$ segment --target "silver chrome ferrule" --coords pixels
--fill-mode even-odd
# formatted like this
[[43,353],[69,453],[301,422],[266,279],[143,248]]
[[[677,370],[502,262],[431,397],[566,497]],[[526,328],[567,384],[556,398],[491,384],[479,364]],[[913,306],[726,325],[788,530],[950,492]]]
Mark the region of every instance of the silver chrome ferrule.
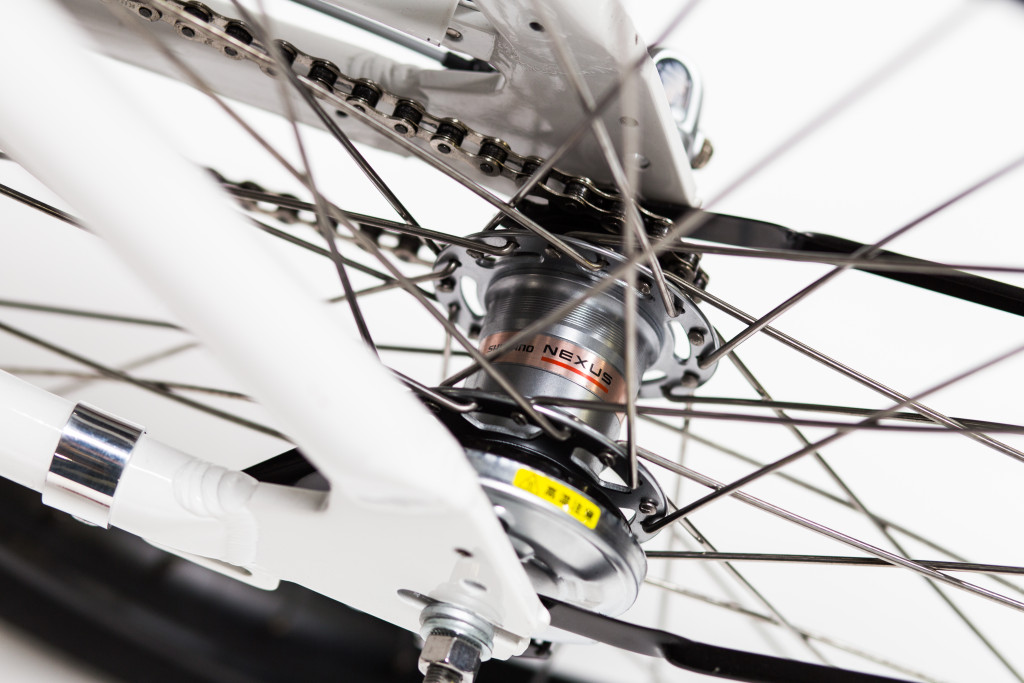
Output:
[[63,429],[46,477],[42,493],[42,503],[68,513],[82,521],[100,527],[109,528],[110,511],[118,484],[135,445],[144,432],[142,428],[114,417],[85,404],[77,404]]

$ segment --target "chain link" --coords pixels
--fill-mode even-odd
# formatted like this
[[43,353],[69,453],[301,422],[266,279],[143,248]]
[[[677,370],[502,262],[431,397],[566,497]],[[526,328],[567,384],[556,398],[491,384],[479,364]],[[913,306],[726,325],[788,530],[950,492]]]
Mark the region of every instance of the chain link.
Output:
[[[480,133],[458,119],[433,115],[417,100],[389,92],[373,81],[346,75],[330,60],[311,55],[282,40],[276,40],[276,45],[284,60],[317,97],[338,107],[338,114],[344,116],[344,107],[352,107],[387,127],[396,135],[421,141],[440,157],[460,164],[488,177],[502,176],[522,185],[545,161],[539,157],[519,155],[502,139]],[[121,4],[146,21],[169,23],[182,38],[212,46],[228,58],[253,62],[268,76],[277,77],[277,65],[269,50],[256,37],[256,33],[242,20],[221,15],[200,2],[179,0],[101,0]],[[529,196],[543,199],[565,210],[589,217],[606,226],[621,226],[625,211],[623,200],[616,191],[599,188],[591,179],[552,169],[531,191]],[[655,235],[662,234],[673,221],[639,205],[640,212],[649,231]],[[678,263],[691,281],[701,273],[691,258]],[[281,217],[292,223],[295,219],[280,210]]]

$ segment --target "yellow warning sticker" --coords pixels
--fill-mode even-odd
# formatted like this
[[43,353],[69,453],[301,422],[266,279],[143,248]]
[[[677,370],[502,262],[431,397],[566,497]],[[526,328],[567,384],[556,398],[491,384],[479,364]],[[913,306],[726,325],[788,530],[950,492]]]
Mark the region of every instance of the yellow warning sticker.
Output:
[[514,486],[535,495],[560,508],[588,528],[594,530],[599,520],[601,512],[599,507],[587,498],[557,481],[551,479],[526,469],[519,469],[516,474],[513,481]]

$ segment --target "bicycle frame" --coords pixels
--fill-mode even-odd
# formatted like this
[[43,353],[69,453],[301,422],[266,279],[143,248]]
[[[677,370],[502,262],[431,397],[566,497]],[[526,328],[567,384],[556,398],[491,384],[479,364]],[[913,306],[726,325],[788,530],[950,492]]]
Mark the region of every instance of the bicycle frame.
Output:
[[[0,117],[4,147],[70,202],[85,220],[124,257],[184,322],[220,356],[253,395],[266,403],[284,429],[332,484],[330,495],[263,484],[196,460],[143,436],[128,462],[110,512],[110,523],[159,545],[235,565],[234,576],[270,588],[280,579],[295,581],[348,604],[415,631],[422,605],[399,597],[400,588],[480,610],[501,625],[494,654],[502,659],[521,651],[547,618],[459,447],[452,437],[305,293],[294,274],[271,256],[215,184],[149,131],[129,100],[108,80],[73,25],[48,1],[18,7],[18,22],[6,21],[0,59],[16,64],[17,55],[49,43],[41,68],[60,68],[82,104],[75,112],[80,131],[38,124],[67,101],[54,90],[9,68],[0,79],[16,107],[5,107]],[[56,443],[73,406],[67,402],[6,375],[2,382],[4,442],[0,474],[41,491]],[[402,414],[404,429],[361,431],[353,426],[374,423],[384,411]],[[250,491],[230,504],[224,482],[234,479]],[[161,186],[177,188],[193,207],[166,201]],[[274,359],[289,347],[295,354],[287,369]],[[485,593],[465,586],[466,577],[488,588]],[[196,207],[208,219],[195,221]],[[111,191],[125,200],[110,200]]]
[[[304,290],[296,273],[271,255],[237,209],[205,173],[185,161],[146,125],[145,117],[108,77],[86,38],[55,2],[21,4],[4,16],[0,60],[15,65],[22,54],[36,55],[33,73],[11,68],[0,74],[0,86],[16,106],[0,109],[0,139],[5,150],[65,199],[218,358],[330,482],[330,494],[268,485],[190,456],[144,436],[133,446],[106,520],[161,547],[256,586],[273,589],[279,580],[293,581],[416,632],[424,600],[439,600],[468,607],[499,625],[493,656],[505,658],[522,651],[548,619],[458,444],[403,387]],[[528,53],[546,40],[526,8],[499,2],[479,2],[492,26],[447,1],[416,5],[416,13],[380,11],[373,17],[438,43],[460,34],[458,49],[496,64],[499,74],[424,71],[414,74],[435,107],[476,111],[482,121],[511,120],[512,142],[547,155],[574,120],[556,101],[538,115],[553,122],[546,134],[537,134],[537,112],[521,108],[525,97],[540,92],[569,91],[564,74],[534,68]],[[5,374],[0,380],[0,418],[5,427],[0,453],[0,475],[48,495],[48,470],[74,405]],[[647,194],[695,203],[694,180],[652,64],[643,67],[635,110],[647,135],[639,150],[658,171],[642,178]],[[600,93],[616,81],[622,62],[643,48],[636,41],[621,53],[621,9],[608,2],[603,12],[573,12],[568,3],[558,11],[587,62],[591,89]],[[569,169],[594,167],[599,151],[581,146],[564,161]],[[75,127],[47,122],[66,105],[69,94],[76,103]],[[402,429],[359,429],[390,415],[401,415]],[[51,88],[31,74],[61,73],[61,88]],[[606,126],[627,125],[611,107],[601,116]],[[167,201],[166,187],[188,202]]]

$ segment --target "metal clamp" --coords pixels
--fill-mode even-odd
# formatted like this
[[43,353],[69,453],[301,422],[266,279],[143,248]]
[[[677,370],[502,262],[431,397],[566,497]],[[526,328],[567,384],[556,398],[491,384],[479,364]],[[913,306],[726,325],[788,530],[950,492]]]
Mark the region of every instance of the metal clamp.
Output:
[[115,492],[125,467],[137,442],[144,432],[142,428],[101,412],[85,404],[77,404],[63,429],[46,477],[42,494],[42,503],[68,513],[86,523],[109,529],[110,510]]

